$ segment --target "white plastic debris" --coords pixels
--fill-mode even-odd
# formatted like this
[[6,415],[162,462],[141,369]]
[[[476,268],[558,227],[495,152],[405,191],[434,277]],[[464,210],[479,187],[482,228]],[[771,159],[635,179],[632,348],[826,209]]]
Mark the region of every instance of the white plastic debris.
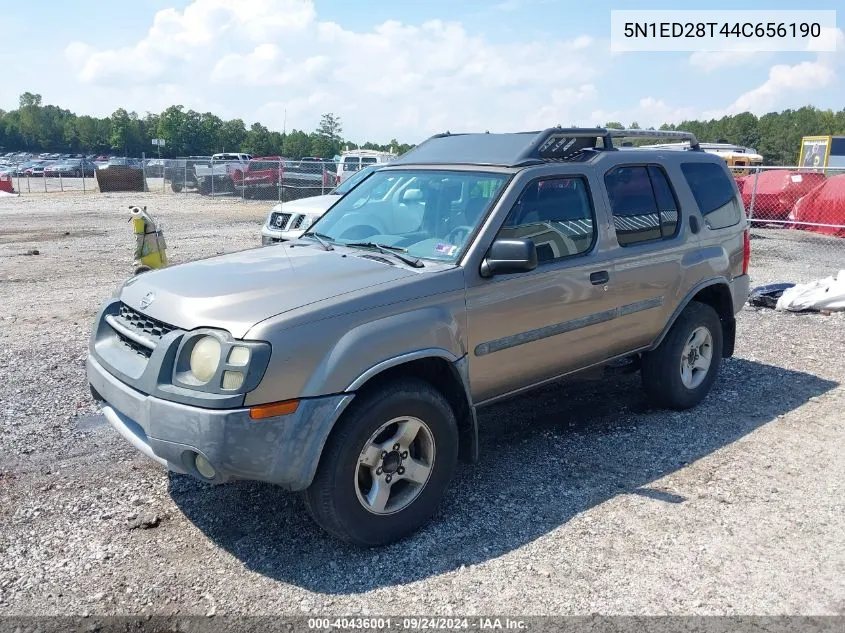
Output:
[[818,311],[845,311],[845,270],[840,270],[837,275],[804,284],[799,284],[791,288],[786,289],[778,300],[775,310],[799,312],[811,310]]

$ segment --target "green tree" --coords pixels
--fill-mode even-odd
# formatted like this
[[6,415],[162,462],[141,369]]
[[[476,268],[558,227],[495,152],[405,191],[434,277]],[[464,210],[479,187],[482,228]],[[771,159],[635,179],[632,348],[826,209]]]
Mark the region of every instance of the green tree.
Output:
[[342,126],[340,117],[332,113],[326,113],[321,116],[320,122],[311,139],[310,151],[312,155],[326,158],[330,158],[340,152],[343,144],[343,140],[341,136]]
[[109,141],[111,149],[120,151],[125,154],[129,153],[130,145],[137,144],[134,133],[134,124],[128,112],[124,108],[119,108],[111,115]]
[[18,113],[19,117],[19,131],[24,143],[27,148],[35,148],[40,131],[40,113],[42,101],[41,95],[25,92],[20,96]]
[[270,136],[270,131],[262,124],[256,122],[251,126],[241,147],[243,152],[258,156],[264,156],[271,155],[272,151],[272,144]]
[[303,131],[294,130],[286,134],[283,144],[282,155],[291,159],[298,159],[311,154],[311,139],[308,134]]
[[234,119],[222,123],[219,133],[220,151],[227,152],[240,151],[246,138],[247,132],[243,120],[239,119]]

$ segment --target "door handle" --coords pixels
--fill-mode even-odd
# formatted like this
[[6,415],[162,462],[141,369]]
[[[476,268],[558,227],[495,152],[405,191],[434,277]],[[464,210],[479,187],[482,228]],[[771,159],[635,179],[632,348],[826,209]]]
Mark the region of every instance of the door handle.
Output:
[[609,275],[608,271],[598,271],[590,274],[590,280],[593,285],[601,285],[606,284],[609,280]]

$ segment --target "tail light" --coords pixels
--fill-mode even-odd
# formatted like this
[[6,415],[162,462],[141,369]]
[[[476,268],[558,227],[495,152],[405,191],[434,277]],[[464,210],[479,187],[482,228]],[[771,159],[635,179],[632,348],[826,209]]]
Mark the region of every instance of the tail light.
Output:
[[750,234],[750,228],[747,228],[744,233],[744,242],[743,263],[742,274],[747,276],[749,267],[751,251]]

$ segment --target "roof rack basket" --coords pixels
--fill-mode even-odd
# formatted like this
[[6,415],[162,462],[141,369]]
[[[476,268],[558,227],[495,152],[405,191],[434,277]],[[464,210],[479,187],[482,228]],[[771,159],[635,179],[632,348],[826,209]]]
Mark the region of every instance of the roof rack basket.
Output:
[[602,138],[602,149],[609,150],[614,148],[613,138],[669,139],[689,141],[691,151],[702,151],[696,136],[689,132],[633,129],[589,128],[566,128],[556,127],[537,132],[534,139],[522,153],[517,162],[554,159],[564,160],[585,150],[597,148],[598,138]]

